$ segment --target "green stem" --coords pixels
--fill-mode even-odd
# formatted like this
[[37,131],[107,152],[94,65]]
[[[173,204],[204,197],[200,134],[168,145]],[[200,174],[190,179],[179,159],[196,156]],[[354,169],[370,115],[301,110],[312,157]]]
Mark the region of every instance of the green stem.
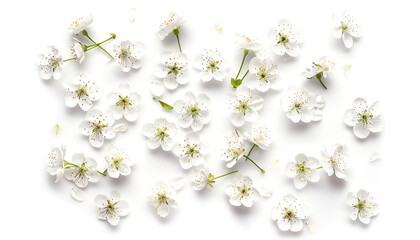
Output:
[[254,143],[250,150],[246,156],[246,157],[248,160],[249,156],[254,148],[256,146],[258,146]]
[[96,44],[94,44],[86,46],[88,48],[93,46],[96,47],[112,39],[113,39],[115,38],[111,36],[111,37],[103,41]]
[[174,29],[173,32],[177,39],[179,49],[182,54],[182,51],[179,38],[179,27],[178,27]]
[[214,178],[212,179],[214,180],[228,175],[238,172],[238,170],[237,170],[235,171],[234,171],[221,175]]
[[245,157],[246,159],[250,161],[258,168],[259,168],[262,173],[265,173],[265,170],[264,170],[258,165],[250,158],[246,156]]
[[236,81],[240,73],[243,66],[243,64],[247,55],[248,55],[249,51],[250,50],[244,49],[244,54],[240,67],[238,72],[235,78]]
[[83,33],[82,34],[85,36],[92,42],[104,51],[113,59],[114,59],[112,55],[106,50],[92,39],[88,34],[86,30],[85,30],[81,32]]
[[242,77],[241,81],[243,81],[243,80],[249,72],[249,70],[247,70],[247,71],[243,77]]
[[107,176],[106,173],[107,173],[107,169],[102,172],[101,172],[96,169],[95,169],[97,172],[103,176]]
[[320,169],[324,167],[322,166],[321,166],[315,169]]
[[324,88],[327,89],[327,88],[322,81],[323,72],[320,72],[315,75],[316,77]]
[[72,60],[76,59],[76,57],[72,58],[63,60],[63,62],[71,61]]

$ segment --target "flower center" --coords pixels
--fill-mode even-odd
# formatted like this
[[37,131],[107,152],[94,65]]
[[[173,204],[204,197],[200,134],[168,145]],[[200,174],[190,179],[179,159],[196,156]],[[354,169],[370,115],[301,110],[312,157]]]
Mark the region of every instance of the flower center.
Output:
[[120,94],[119,96],[120,100],[116,103],[116,106],[120,106],[121,107],[125,110],[125,108],[132,105],[128,96],[122,97]]
[[374,117],[372,116],[374,115],[369,114],[367,110],[365,109],[363,113],[359,113],[358,116],[359,114],[359,119],[358,121],[363,123],[364,125],[368,125],[370,122],[370,118]]
[[240,156],[241,154],[245,152],[245,149],[241,148],[229,148],[228,151],[232,153],[233,153],[233,154],[235,157],[236,158]]
[[158,128],[157,127],[157,132],[156,136],[160,138],[162,139],[160,140],[164,140],[166,136],[167,137],[170,136],[166,133],[167,129],[166,127],[162,129]]
[[297,169],[296,171],[298,174],[302,174],[311,169],[305,166],[306,164],[306,162],[304,162],[301,164],[297,163],[296,165]]
[[172,74],[176,75],[178,74],[181,69],[182,71],[182,67],[177,66],[177,65],[176,61],[173,65],[168,66],[170,70],[168,73],[169,74],[174,73]]
[[94,129],[92,130],[92,134],[93,133],[101,134],[102,128],[108,127],[107,126],[106,124],[102,124],[101,120],[100,122],[99,120],[98,123],[93,122],[92,125],[93,123]]
[[249,100],[244,101],[240,100],[239,101],[239,106],[235,108],[238,109],[241,113],[242,111],[244,115],[246,114],[246,110],[251,110],[251,109],[248,104],[249,102]]
[[187,146],[187,150],[185,154],[186,155],[190,155],[192,157],[195,155],[193,154],[198,154],[199,152],[200,151],[196,150],[197,145],[192,145],[188,144]]
[[366,208],[366,200],[360,201],[362,200],[358,199],[358,204],[353,206],[353,207],[358,209],[359,213],[360,212],[365,208]]
[[248,195],[248,191],[251,189],[248,187],[244,186],[242,187],[238,187],[238,189],[241,195],[241,197],[244,197]]
[[268,71],[265,69],[267,68],[261,67],[259,69],[258,76],[261,78],[258,80],[262,80],[268,83],[268,80],[266,79],[269,75]]
[[170,200],[166,195],[166,194],[159,193],[158,195],[157,193],[158,198],[158,202],[161,204],[165,204],[167,205],[169,204],[168,201]]
[[190,106],[189,111],[193,117],[199,115],[200,110],[195,104],[194,106]]
[[117,166],[121,164],[121,161],[122,163],[124,159],[122,158],[112,158],[112,164],[110,165],[115,166]]
[[213,73],[220,68],[217,66],[219,62],[220,61],[211,61],[207,67],[207,69],[208,69]]
[[283,43],[283,44],[288,42],[289,40],[287,36],[288,35],[284,35],[281,33],[279,33],[279,42],[278,40],[277,44]]
[[75,91],[77,95],[77,96],[79,99],[85,96],[88,96],[87,91],[87,84],[83,85],[78,85],[78,89]]
[[292,218],[296,216],[295,212],[292,210],[285,208],[285,214],[283,218],[284,219],[288,219],[286,220],[291,221]]
[[120,54],[117,56],[120,58],[125,58],[131,55],[132,53],[130,49],[130,47],[126,48],[128,49],[122,49]]
[[347,24],[341,23],[341,26],[339,27],[342,31],[342,35],[347,29],[348,31],[348,27],[349,28]]

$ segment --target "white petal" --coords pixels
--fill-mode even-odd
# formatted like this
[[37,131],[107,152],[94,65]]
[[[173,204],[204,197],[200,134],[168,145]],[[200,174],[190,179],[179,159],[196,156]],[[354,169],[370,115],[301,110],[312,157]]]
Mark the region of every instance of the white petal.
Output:
[[85,197],[84,199],[84,194],[82,190],[76,187],[72,187],[71,192],[71,196],[76,200],[81,202],[84,201]]

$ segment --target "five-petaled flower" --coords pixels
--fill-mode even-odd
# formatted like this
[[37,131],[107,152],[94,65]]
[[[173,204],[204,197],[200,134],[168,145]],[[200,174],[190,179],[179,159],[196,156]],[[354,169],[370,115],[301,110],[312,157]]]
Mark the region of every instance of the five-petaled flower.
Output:
[[333,23],[334,27],[333,30],[333,35],[337,38],[342,38],[344,44],[346,48],[351,48],[353,45],[353,37],[357,38],[361,36],[361,29],[360,25],[356,22],[354,17],[346,10],[341,18],[335,14],[333,14]]
[[72,156],[72,162],[67,162],[64,173],[65,178],[69,180],[74,182],[78,187],[85,188],[89,182],[97,182],[99,179],[99,174],[96,170],[97,163],[94,159],[89,157],[85,158],[85,156],[81,153],[77,153]]
[[192,181],[194,185],[193,184],[193,189],[196,191],[200,191],[205,188],[209,189],[213,188],[212,184],[215,182],[214,179],[214,177],[210,172],[208,168],[203,166],[203,167],[196,168],[196,171],[194,177]]
[[188,169],[194,166],[198,166],[204,162],[204,157],[208,152],[208,148],[207,143],[200,142],[200,136],[196,133],[192,132],[187,134],[185,138],[181,143],[177,144],[173,147],[173,152],[179,159],[180,164],[183,169]]
[[126,201],[120,200],[120,194],[116,191],[112,191],[109,196],[104,195],[100,194],[96,196],[95,201],[98,208],[98,212],[97,215],[98,219],[106,220],[113,226],[118,225],[120,218],[128,215],[129,211],[128,203]]
[[335,64],[335,62],[330,59],[326,56],[324,56],[320,58],[318,62],[312,62],[312,63],[311,67],[306,69],[306,71],[301,74],[302,76],[307,78],[310,79],[314,77],[315,76],[324,88],[327,89],[327,88],[322,81],[323,77],[325,79],[329,75],[331,75],[334,70]]
[[48,46],[43,52],[43,53],[38,56],[38,63],[40,67],[40,75],[42,79],[47,80],[51,79],[52,76],[55,80],[60,79],[62,71],[63,60],[58,50],[58,49],[53,46]]
[[228,185],[225,189],[225,193],[229,196],[229,201],[231,205],[235,206],[239,206],[243,205],[246,207],[251,207],[253,204],[253,202],[258,200],[260,196],[258,190],[252,186],[253,182],[251,178],[247,176],[243,176],[240,174],[236,174],[233,180],[233,184]]
[[133,42],[126,40],[128,41],[123,41],[119,44],[115,44],[113,48],[113,50],[115,54],[115,58],[120,66],[122,71],[125,72],[129,72],[131,68],[137,69],[141,66],[142,62],[141,59],[144,55],[145,47],[143,43],[139,42],[131,43]]
[[152,192],[148,199],[149,204],[153,206],[156,210],[157,208],[157,213],[160,217],[164,218],[168,216],[170,211],[170,208],[177,208],[176,194],[176,190],[171,186],[163,182],[157,182],[153,188],[152,187]]
[[256,145],[260,148],[264,150],[268,150],[269,147],[272,142],[272,135],[270,130],[267,126],[259,124],[252,124],[251,129],[243,134],[245,135],[245,136],[247,140],[251,141],[252,143]]
[[309,210],[307,205],[298,200],[294,195],[288,194],[283,197],[279,204],[272,208],[271,215],[272,219],[277,221],[277,225],[281,231],[287,231],[289,230],[293,232],[298,232],[302,230],[303,226],[303,220],[309,217]]
[[125,176],[129,175],[131,172],[131,166],[134,164],[127,154],[123,149],[119,148],[118,148],[112,144],[111,144],[108,149],[108,155],[104,157],[108,165],[107,170],[108,175],[113,178],[118,178],[120,175]]
[[203,82],[207,82],[213,79],[217,80],[218,81],[223,81],[226,77],[227,73],[226,71],[225,62],[222,57],[218,49],[216,48],[214,49],[204,50],[204,53],[201,54],[199,59],[196,64],[197,69],[200,70],[200,78]]
[[241,49],[250,51],[254,51],[254,52],[262,48],[261,44],[255,39],[249,37],[249,36],[242,34],[235,34],[235,46],[239,49]]
[[291,162],[287,163],[286,168],[286,176],[290,178],[294,178],[294,184],[297,189],[301,189],[305,187],[308,181],[313,182],[318,182],[320,178],[320,174],[318,169],[320,168],[320,163],[316,158],[312,157],[307,157],[305,154],[301,153],[295,156],[295,162]]
[[230,118],[233,125],[237,127],[241,127],[246,122],[256,122],[259,118],[258,110],[262,108],[264,101],[262,97],[253,94],[251,90],[245,86],[241,85],[236,90],[235,95],[228,98],[228,106],[231,113]]
[[331,176],[335,173],[336,177],[342,179],[347,180],[347,175],[348,165],[346,157],[346,147],[343,145],[337,144],[333,144],[335,145],[330,145],[325,147],[323,151],[321,153],[322,159],[321,164],[323,168],[329,176]]
[[245,82],[247,87],[251,89],[257,89],[258,91],[265,92],[270,89],[270,88],[277,91],[280,87],[279,83],[278,68],[277,64],[274,64],[270,58],[263,58],[255,57],[250,61],[249,68],[249,78]]
[[269,34],[269,38],[272,45],[272,49],[275,54],[280,55],[284,55],[285,53],[292,57],[298,56],[300,52],[300,48],[299,45],[302,41],[302,34],[300,30],[292,25],[287,20],[283,19],[278,22],[276,27],[270,29]]
[[211,118],[209,113],[210,99],[206,94],[200,94],[196,97],[192,92],[187,92],[182,99],[178,100],[174,104],[174,110],[177,114],[177,122],[179,126],[183,128],[187,128],[191,126],[191,129],[196,132],[201,130],[204,124],[208,124]]
[[113,129],[114,119],[110,116],[102,112],[99,110],[94,109],[86,113],[86,121],[82,121],[79,126],[80,133],[86,136],[89,136],[89,141],[92,146],[98,148],[102,147],[105,139],[112,139],[116,136],[116,132],[115,128],[119,125],[116,125]]
[[162,40],[166,38],[166,36],[167,36],[175,30],[180,28],[184,22],[184,18],[183,18],[182,14],[174,12],[170,12],[166,18],[160,25],[158,34],[160,39]]
[[367,101],[363,98],[356,98],[353,103],[353,107],[345,112],[344,118],[344,122],[349,126],[353,127],[353,131],[356,137],[364,139],[369,136],[370,132],[377,133],[375,132],[380,132],[383,130],[382,117],[379,101],[376,101],[370,106],[367,105]]
[[221,155],[222,160],[227,162],[226,167],[231,168],[242,158],[247,154],[245,151],[246,145],[245,141],[246,139],[243,135],[239,130],[235,129],[234,131],[229,132],[229,133],[224,139],[223,145],[221,149],[222,154]]
[[160,81],[153,81],[151,88],[152,94],[159,96],[164,92],[163,85],[168,89],[172,90],[177,88],[179,84],[183,85],[189,82],[188,73],[188,60],[187,55],[183,53],[163,52],[160,57],[160,61],[156,68],[155,72],[155,76],[163,79],[163,84]]
[[65,160],[66,149],[64,145],[60,147],[62,148],[53,147],[50,153],[49,152],[49,157],[47,163],[47,170],[49,174],[56,177],[55,183],[56,183],[61,180],[64,174]]
[[365,224],[369,224],[371,219],[371,217],[375,216],[379,213],[378,204],[377,204],[366,190],[361,189],[356,194],[352,192],[348,193],[347,200],[347,205],[349,205],[351,209],[350,212],[349,216],[354,222],[358,217],[360,221]]
[[318,114],[315,120],[314,117],[314,112],[313,112],[315,104],[315,99],[306,89],[293,86],[289,86],[285,91],[283,98],[282,105],[283,109],[286,113],[287,117],[293,121],[291,122],[297,123],[301,121],[307,123],[319,119]]
[[143,135],[148,138],[147,142],[147,146],[151,149],[155,149],[161,146],[163,151],[171,151],[174,145],[174,141],[173,139],[177,133],[178,129],[174,123],[169,123],[166,119],[160,118],[155,120],[154,124],[147,124],[143,126],[142,131]]
[[117,121],[123,117],[128,121],[133,122],[137,120],[138,116],[138,110],[141,98],[139,94],[131,90],[131,87],[127,84],[121,84],[116,91],[111,92],[108,96],[108,101],[112,108],[112,112],[113,116]]
[[85,74],[80,74],[71,81],[63,81],[63,86],[68,92],[65,97],[65,102],[66,106],[73,108],[77,105],[84,111],[90,110],[92,106],[92,102],[99,99],[99,89],[96,83],[86,78]]

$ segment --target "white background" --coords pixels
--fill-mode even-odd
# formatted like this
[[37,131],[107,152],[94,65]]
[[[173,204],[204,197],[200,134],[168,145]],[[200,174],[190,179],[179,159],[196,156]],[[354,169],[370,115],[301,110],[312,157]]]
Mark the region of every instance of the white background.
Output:
[[[2,108],[1,193],[0,199],[2,235],[12,239],[34,237],[67,239],[84,238],[109,239],[119,237],[142,239],[168,239],[181,237],[185,239],[270,238],[317,238],[330,239],[381,238],[389,236],[410,236],[415,230],[418,212],[417,201],[419,159],[417,153],[419,128],[418,69],[419,39],[418,28],[419,16],[413,1],[208,1],[191,3],[186,1],[119,1],[15,1],[1,7],[2,78],[1,97]],[[153,69],[160,52],[167,50],[178,51],[175,38],[170,36],[162,42],[157,35],[158,25],[170,10],[183,10],[187,20],[180,33],[182,48],[191,60],[205,48],[217,46],[228,60],[229,70],[228,77],[236,75],[243,53],[233,47],[234,32],[248,33],[267,45],[267,31],[282,18],[286,18],[305,32],[305,39],[300,57],[290,60],[273,55],[280,68],[284,85],[302,85],[312,92],[323,95],[326,100],[323,120],[317,123],[293,124],[280,109],[280,91],[264,93],[264,106],[260,113],[260,122],[268,125],[274,133],[274,141],[269,151],[254,150],[252,157],[269,172],[263,176],[249,161],[238,164],[236,168],[253,178],[257,187],[267,183],[274,186],[274,195],[270,198],[261,198],[251,209],[231,206],[222,188],[231,181],[231,176],[218,180],[213,191],[194,192],[191,187],[192,170],[182,170],[175,156],[161,150],[149,151],[141,134],[141,127],[159,117],[167,117],[171,122],[175,119],[173,113],[165,111],[153,100],[149,90]],[[84,119],[85,113],[78,108],[70,109],[65,106],[62,80],[70,79],[82,71],[101,86],[103,96],[121,83],[128,83],[142,95],[139,121],[129,125],[129,131],[118,135],[112,142],[125,148],[136,162],[131,175],[116,180],[103,177],[98,184],[90,184],[85,191],[86,201],[79,203],[70,198],[71,182],[64,180],[56,184],[46,171],[45,162],[52,146],[67,145],[67,160],[74,153],[81,152],[96,159],[101,170],[105,168],[105,157],[108,141],[99,151],[90,146],[87,138],[78,133],[78,123]],[[113,44],[123,40],[141,41],[148,47],[141,70],[125,73],[99,49],[88,52],[86,62],[81,66],[72,62],[65,63],[62,79],[46,81],[40,79],[36,59],[45,46],[53,44],[59,48],[64,58],[70,58],[68,47],[72,38],[67,31],[68,24],[75,18],[90,13],[94,13],[94,22],[89,28],[90,35],[98,41],[108,38],[110,32],[116,33],[117,39],[103,46],[111,52]],[[198,72],[190,66],[190,84],[164,94],[161,99],[171,104],[189,90],[197,94],[205,93],[212,98],[212,121],[200,132],[201,138],[211,144],[211,152],[206,158],[206,164],[216,176],[229,171],[219,159],[219,147],[224,135],[232,128],[225,103],[226,94],[233,92],[229,81],[202,83],[198,78]],[[302,190],[296,190],[284,173],[284,165],[300,152],[319,158],[323,144],[330,142],[340,142],[349,146],[351,169],[348,183],[323,174],[319,183],[309,185]],[[356,97],[364,97],[370,102],[382,100],[386,127],[384,133],[371,135],[365,140],[358,140],[343,122],[343,114]],[[318,229],[312,233],[307,229],[297,234],[280,231],[270,216],[270,209],[286,193],[293,193],[312,207],[310,220],[317,223]],[[185,176],[187,183],[178,195],[179,208],[171,212],[167,219],[159,218],[152,207],[148,206],[146,196],[156,180],[167,180],[177,176]],[[364,188],[370,191],[380,205],[381,212],[368,226],[349,220],[345,203],[347,192]],[[93,200],[97,193],[107,194],[112,190],[118,190],[129,203],[131,211],[116,228],[96,219],[96,209]],[[341,13],[346,9],[350,9],[364,28],[364,36],[357,40],[351,50],[345,49],[341,41],[331,35],[331,16],[333,12]],[[324,82],[329,88],[325,91],[316,80],[304,80],[300,75],[306,66],[325,54],[336,60],[336,74]],[[137,7],[137,18],[134,24],[128,21],[128,9]],[[369,154],[379,151],[383,159],[372,163],[368,162]],[[346,63],[353,64],[350,76],[344,79],[342,67]],[[52,127],[59,122],[64,132],[59,136],[54,136]],[[220,35],[214,31],[214,23],[218,19],[224,31]],[[94,104],[97,108],[106,109],[106,102],[105,98]],[[280,160],[277,168],[271,168],[276,159]],[[181,135],[188,131],[180,130]]]

